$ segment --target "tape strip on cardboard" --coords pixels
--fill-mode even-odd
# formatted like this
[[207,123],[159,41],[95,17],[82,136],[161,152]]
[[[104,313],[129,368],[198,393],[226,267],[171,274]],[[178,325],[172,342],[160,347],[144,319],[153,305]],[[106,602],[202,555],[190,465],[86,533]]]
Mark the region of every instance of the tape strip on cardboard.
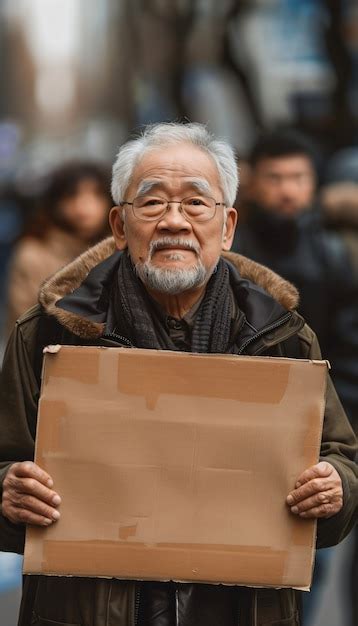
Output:
[[[257,396],[257,378],[265,379],[265,373],[268,367],[268,361],[258,357],[253,362],[245,360],[245,370],[239,371],[236,363],[246,357],[234,356],[228,356],[224,359],[217,358],[215,370],[212,368],[206,369],[206,375],[201,377],[197,367],[204,368],[207,363],[212,362],[213,355],[194,355],[197,357],[189,360],[185,354],[166,351],[138,350],[121,350],[118,355],[118,373],[117,388],[123,394],[146,397],[147,408],[154,410],[159,396],[163,394],[174,396],[180,395],[210,398],[220,397],[217,381],[224,377],[228,384],[227,400],[239,400],[243,402],[254,403],[278,404],[282,399],[287,388],[290,366],[290,359],[283,359],[277,365],[275,385],[262,385],[260,391],[260,397]],[[163,365],[158,360],[158,352],[170,365],[170,360],[175,356],[176,362],[175,373],[168,368],[164,390],[162,377]],[[228,370],[228,359],[232,361],[231,376]],[[141,363],[137,358],[141,355],[145,357]],[[256,379],[250,374],[255,370]],[[195,386],[191,383],[195,379]]]
[[[191,582],[215,582],[219,580],[225,583],[243,585],[257,584],[282,585],[284,569],[288,554],[284,552],[274,552],[269,549],[241,546],[180,544],[160,544],[153,546],[132,543],[90,542],[64,542],[49,541],[44,543],[43,560],[43,573],[48,574],[71,571],[75,575],[89,575],[88,571],[97,576],[101,575],[118,577],[120,571],[120,578],[145,579],[172,580],[173,559],[175,561],[176,579]],[[211,578],[205,578],[201,573],[213,565],[215,561],[215,575]],[[253,574],[260,570],[260,580]],[[107,566],[103,569],[103,556]],[[148,563],[152,564],[148,570]]]

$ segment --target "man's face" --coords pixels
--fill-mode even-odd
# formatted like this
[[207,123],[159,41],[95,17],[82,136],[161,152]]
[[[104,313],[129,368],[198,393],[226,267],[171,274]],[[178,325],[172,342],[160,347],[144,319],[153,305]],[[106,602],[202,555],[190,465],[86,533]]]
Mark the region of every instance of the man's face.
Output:
[[316,180],[311,160],[306,155],[294,155],[271,158],[263,158],[254,166],[250,183],[249,197],[263,209],[286,216],[295,216],[311,207],[315,191]]
[[[218,261],[222,250],[230,250],[237,216],[235,209],[228,208],[225,225],[225,206],[217,206],[215,215],[211,220],[198,223],[188,221],[180,211],[180,204],[173,203],[163,217],[155,221],[146,222],[135,217],[131,206],[125,204],[123,215],[121,207],[112,209],[110,220],[117,247],[124,250],[127,246],[134,265],[150,264],[152,268],[167,270],[191,270],[199,265],[205,268],[205,283],[208,280]],[[152,149],[145,154],[134,170],[132,180],[123,200],[131,202],[138,196],[144,193],[152,198],[161,198],[172,201],[180,201],[185,198],[201,195],[211,196],[217,202],[223,202],[223,194],[220,187],[219,177],[215,164],[207,154],[198,148],[183,143],[163,148]]]

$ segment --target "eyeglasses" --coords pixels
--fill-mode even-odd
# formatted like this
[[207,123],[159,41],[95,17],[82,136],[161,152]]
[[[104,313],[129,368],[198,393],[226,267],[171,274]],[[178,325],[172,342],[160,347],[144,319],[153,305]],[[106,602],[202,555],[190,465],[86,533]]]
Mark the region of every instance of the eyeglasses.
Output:
[[213,219],[216,213],[216,206],[227,206],[222,202],[216,202],[214,198],[203,196],[195,196],[184,199],[180,201],[169,201],[163,198],[147,196],[138,196],[131,202],[124,201],[120,202],[120,206],[129,205],[132,207],[132,211],[135,218],[144,221],[158,221],[163,218],[166,213],[170,210],[170,205],[176,203],[180,205],[179,210],[188,222],[205,222]]

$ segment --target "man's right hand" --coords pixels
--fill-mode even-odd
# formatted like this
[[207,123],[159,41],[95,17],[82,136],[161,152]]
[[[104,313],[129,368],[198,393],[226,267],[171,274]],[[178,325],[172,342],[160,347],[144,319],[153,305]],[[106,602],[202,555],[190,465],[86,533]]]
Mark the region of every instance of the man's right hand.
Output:
[[4,516],[14,523],[21,523],[48,526],[59,519],[60,514],[57,508],[61,502],[61,498],[56,492],[52,490],[53,482],[50,476],[36,464],[29,461],[13,463],[8,470],[3,483],[2,512]]

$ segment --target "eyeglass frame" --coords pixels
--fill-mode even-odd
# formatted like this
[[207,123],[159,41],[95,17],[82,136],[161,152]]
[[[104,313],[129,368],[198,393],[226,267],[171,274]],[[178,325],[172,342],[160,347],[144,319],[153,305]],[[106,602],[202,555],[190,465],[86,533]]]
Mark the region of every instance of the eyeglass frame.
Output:
[[215,218],[216,212],[216,206],[222,206],[227,207],[226,203],[222,202],[216,202],[215,199],[209,196],[203,196],[206,198],[214,201],[215,205],[215,209],[213,215],[207,219],[198,221],[189,218],[186,213],[181,204],[186,200],[197,197],[195,196],[189,196],[185,198],[180,201],[166,200],[160,196],[155,197],[155,199],[162,200],[166,203],[166,207],[162,214],[158,217],[148,219],[141,217],[139,217],[135,214],[133,206],[136,199],[142,196],[137,196],[132,202],[124,201],[119,201],[119,206],[123,207],[126,204],[132,207],[132,212],[135,219],[146,222],[153,222],[161,220],[166,214],[169,210],[169,205],[173,203],[177,203],[180,205],[179,210],[182,215],[184,215],[185,219],[191,223],[205,223]]

